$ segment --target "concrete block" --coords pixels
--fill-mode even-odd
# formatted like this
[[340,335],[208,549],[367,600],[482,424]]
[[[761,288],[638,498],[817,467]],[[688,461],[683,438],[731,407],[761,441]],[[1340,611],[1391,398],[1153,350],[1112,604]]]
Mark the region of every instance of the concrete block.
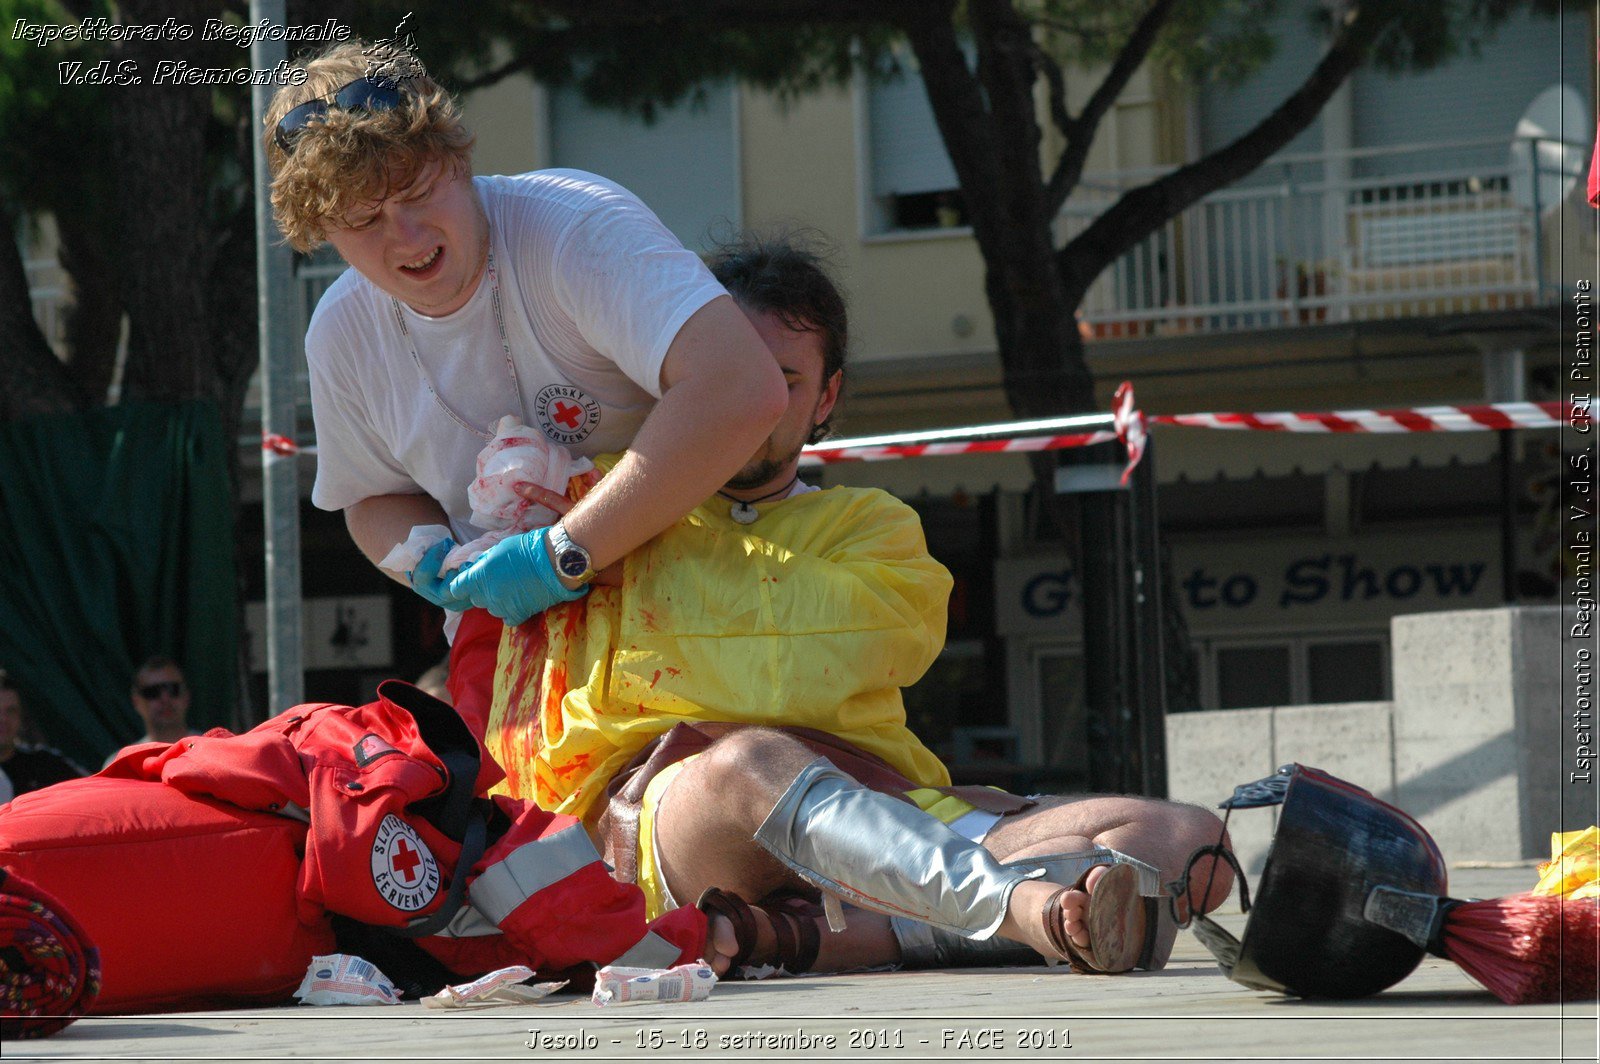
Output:
[[1396,804],[1416,817],[1434,836],[1448,860],[1506,860],[1547,856],[1548,835],[1559,821],[1559,781],[1550,752],[1560,749],[1556,732],[1560,707],[1560,609],[1549,607],[1446,612],[1397,617],[1391,622],[1394,702],[1393,727]]
[[1408,684],[1477,684],[1492,682],[1508,683],[1511,648],[1509,637],[1514,609],[1447,611],[1397,616],[1391,620],[1391,645],[1397,697]]
[[[1392,621],[1393,702],[1174,714],[1167,722],[1170,789],[1174,798],[1214,808],[1237,784],[1262,777],[1290,760],[1317,767],[1365,788],[1416,817],[1435,838],[1448,861],[1547,858],[1551,831],[1576,829],[1600,820],[1596,805],[1597,782],[1571,783],[1580,740],[1572,727],[1574,711],[1582,706],[1559,607],[1515,607],[1401,616]],[[1240,811],[1229,824],[1240,859],[1252,873],[1261,869],[1276,820],[1276,812]],[[1584,691],[1594,714],[1595,676]],[[1600,727],[1588,737],[1593,748]]]
[[1397,617],[1391,622],[1391,652],[1395,714],[1396,743],[1454,740],[1454,749],[1440,751],[1445,758],[1509,728],[1513,681],[1511,610],[1496,609],[1434,613]]
[[[1218,803],[1231,796],[1235,787],[1271,774],[1278,766],[1273,760],[1272,709],[1248,709],[1171,714],[1166,720],[1169,796],[1216,811]],[[1241,810],[1230,819],[1229,830],[1237,857],[1248,872],[1258,872],[1263,866],[1277,818],[1275,810]]]
[[1436,840],[1446,861],[1505,861],[1527,857],[1520,813],[1520,786],[1516,771],[1517,761],[1510,732],[1478,749],[1459,752],[1443,758],[1436,749],[1418,742],[1396,747],[1397,806],[1414,816]]
[[1373,702],[1276,708],[1274,712],[1274,764],[1294,762],[1315,767],[1370,791],[1379,798],[1392,803],[1394,794],[1392,703]]

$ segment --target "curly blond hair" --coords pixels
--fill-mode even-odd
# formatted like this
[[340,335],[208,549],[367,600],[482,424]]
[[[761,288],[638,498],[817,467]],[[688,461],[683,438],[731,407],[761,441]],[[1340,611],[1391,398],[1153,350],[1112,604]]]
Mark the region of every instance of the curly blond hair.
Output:
[[[462,122],[458,106],[409,53],[388,44],[377,50],[352,38],[306,61],[306,81],[279,89],[267,111],[263,136],[272,173],[271,200],[277,223],[292,247],[307,253],[324,242],[327,230],[356,208],[379,201],[411,184],[428,164],[439,160],[458,173],[469,173],[474,136]],[[316,99],[330,99],[338,89],[379,69],[404,72],[395,76],[406,103],[389,111],[346,111],[330,106],[325,116],[303,129],[288,154],[275,142],[277,123],[293,108]]]

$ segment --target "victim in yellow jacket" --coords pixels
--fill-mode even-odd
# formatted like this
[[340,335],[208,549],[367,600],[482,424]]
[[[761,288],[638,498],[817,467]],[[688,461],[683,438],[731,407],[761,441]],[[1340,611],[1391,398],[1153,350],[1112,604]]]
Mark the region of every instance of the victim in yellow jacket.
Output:
[[[951,576],[928,553],[918,516],[909,507],[881,490],[837,487],[759,505],[760,519],[745,526],[731,520],[728,501],[715,496],[626,558],[621,588],[596,587],[582,599],[555,607],[504,634],[498,658],[486,745],[507,772],[506,793],[534,799],[547,810],[584,817],[615,774],[645,745],[680,721],[717,721],[810,727],[830,732],[883,759],[920,786],[943,786],[950,781],[943,764],[907,729],[900,689],[920,678],[943,647]],[[608,470],[616,458],[606,455],[597,464]]]

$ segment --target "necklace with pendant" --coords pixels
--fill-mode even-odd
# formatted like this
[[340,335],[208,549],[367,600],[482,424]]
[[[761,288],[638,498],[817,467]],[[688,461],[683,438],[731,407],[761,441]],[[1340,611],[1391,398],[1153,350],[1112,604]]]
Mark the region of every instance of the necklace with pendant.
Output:
[[739,499],[720,489],[716,491],[718,495],[733,502],[729,514],[732,520],[743,525],[753,524],[761,516],[754,504],[769,500],[787,493],[794,485],[798,479],[798,472],[781,488],[752,500]]
[[[470,423],[459,414],[440,396],[422,363],[416,341],[407,323],[399,301],[391,296],[391,304],[397,325],[409,344],[410,354],[423,382],[439,407],[461,427],[487,441],[493,440],[493,423],[487,432]],[[503,352],[505,365],[516,394],[518,415],[524,417],[526,408],[520,383],[510,346],[505,325],[497,273],[491,249],[487,254],[486,272],[490,285],[492,307]]]

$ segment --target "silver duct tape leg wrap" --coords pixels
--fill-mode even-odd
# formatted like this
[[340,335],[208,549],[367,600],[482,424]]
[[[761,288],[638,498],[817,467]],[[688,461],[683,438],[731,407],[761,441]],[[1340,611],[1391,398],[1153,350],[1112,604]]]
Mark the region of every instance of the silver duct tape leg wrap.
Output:
[[961,837],[940,822],[900,799],[868,790],[836,769],[825,757],[807,765],[781,797],[755,835],[756,842],[807,881],[858,906],[893,916],[906,916],[970,938],[990,937],[1004,919],[1011,892],[1017,884],[1045,873],[1005,868],[980,846]]
[[[1045,958],[1029,946],[997,935],[980,942],[951,934],[917,921],[896,916],[891,918],[891,928],[900,946],[903,966],[909,968],[1032,966],[1044,963],[1056,964],[1055,958]],[[1161,896],[1159,869],[1130,856],[1102,846],[1091,850],[1024,859],[1002,866],[1027,871],[1042,870],[1044,879],[1067,887],[1076,884],[1089,869],[1095,866],[1123,863],[1135,866],[1140,893],[1146,896]]]

